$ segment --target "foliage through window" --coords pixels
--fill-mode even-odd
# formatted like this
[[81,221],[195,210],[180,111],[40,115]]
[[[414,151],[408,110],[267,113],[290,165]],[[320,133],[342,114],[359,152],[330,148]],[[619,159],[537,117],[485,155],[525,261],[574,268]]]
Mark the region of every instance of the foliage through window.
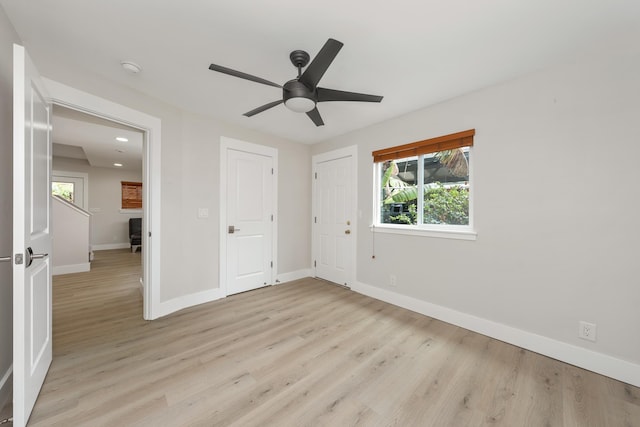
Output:
[[53,181],[52,184],[52,195],[58,196],[72,203],[75,203],[74,192],[74,182],[63,182]]
[[142,209],[142,183],[138,182],[132,182],[122,181],[121,184],[122,203],[121,205],[122,209]]
[[469,173],[470,147],[473,143],[473,136],[475,132],[473,130],[378,151],[373,153],[378,178],[378,224],[398,224],[437,229],[441,226],[470,226],[469,200],[470,196],[470,177]]

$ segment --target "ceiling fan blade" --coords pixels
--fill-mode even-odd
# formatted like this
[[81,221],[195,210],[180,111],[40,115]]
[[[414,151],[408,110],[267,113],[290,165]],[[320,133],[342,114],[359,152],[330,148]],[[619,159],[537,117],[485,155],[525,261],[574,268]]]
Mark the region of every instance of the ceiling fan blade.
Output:
[[344,44],[334,39],[328,39],[328,40],[306,69],[299,78],[299,81],[306,85],[308,88],[312,89],[316,87],[318,83],[325,73]]
[[309,118],[313,121],[316,126],[322,126],[325,124],[324,123],[319,112],[317,108],[314,108],[314,109],[306,113]]
[[243,114],[244,116],[249,117],[250,117],[257,114],[267,110],[280,104],[283,103],[283,100],[277,100],[279,101],[274,101],[259,107],[255,109]]
[[282,88],[282,86],[276,83],[245,73],[215,64],[211,64],[208,69],[215,71],[236,77],[275,87]]
[[381,102],[384,96],[379,96],[359,93],[342,91],[330,89],[322,88],[317,88],[317,102],[338,101],[346,101],[369,102]]

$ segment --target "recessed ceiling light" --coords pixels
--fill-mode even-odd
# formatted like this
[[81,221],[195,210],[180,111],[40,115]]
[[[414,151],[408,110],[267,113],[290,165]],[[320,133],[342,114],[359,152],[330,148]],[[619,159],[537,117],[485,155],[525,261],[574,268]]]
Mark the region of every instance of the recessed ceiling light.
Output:
[[113,165],[117,167],[121,167],[124,165],[120,163],[114,163]]
[[121,61],[121,66],[127,71],[133,74],[135,74],[139,73],[142,69],[139,65],[133,62],[129,61]]
[[115,139],[120,142],[127,142],[129,141],[128,138],[124,137],[116,137]]

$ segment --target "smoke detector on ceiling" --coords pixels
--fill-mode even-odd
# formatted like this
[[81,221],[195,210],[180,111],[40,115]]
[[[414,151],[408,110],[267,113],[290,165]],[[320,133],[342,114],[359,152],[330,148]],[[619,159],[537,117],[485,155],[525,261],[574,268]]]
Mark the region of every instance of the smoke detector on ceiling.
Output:
[[139,65],[133,62],[129,61],[121,61],[121,66],[127,71],[133,74],[135,74],[139,73],[142,69]]

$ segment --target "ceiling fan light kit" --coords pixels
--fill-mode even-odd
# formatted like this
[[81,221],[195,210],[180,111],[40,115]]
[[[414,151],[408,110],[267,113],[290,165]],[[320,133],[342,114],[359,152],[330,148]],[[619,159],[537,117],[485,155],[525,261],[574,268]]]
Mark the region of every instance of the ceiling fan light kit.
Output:
[[284,101],[285,106],[292,111],[301,113],[305,113],[310,111],[314,109],[316,105],[314,101],[311,99],[303,97],[293,97]]
[[312,110],[316,107],[316,102],[309,89],[302,83],[296,79],[286,82],[283,88],[283,99],[286,107],[295,112],[308,112]]
[[[342,43],[333,39],[329,39],[309,65],[310,56],[307,52],[300,50],[293,51],[290,55],[291,62],[298,70],[298,77],[287,82],[282,86],[276,83],[248,74],[215,64],[209,66],[210,70],[267,85],[282,88],[282,99],[268,103],[244,114],[248,118],[283,103],[289,109],[295,112],[306,113],[316,126],[325,125],[316,106],[317,102],[340,101],[373,102],[381,102],[382,96],[363,94],[323,88],[316,86],[325,73],[342,47]],[[301,69],[309,64],[304,73]]]

